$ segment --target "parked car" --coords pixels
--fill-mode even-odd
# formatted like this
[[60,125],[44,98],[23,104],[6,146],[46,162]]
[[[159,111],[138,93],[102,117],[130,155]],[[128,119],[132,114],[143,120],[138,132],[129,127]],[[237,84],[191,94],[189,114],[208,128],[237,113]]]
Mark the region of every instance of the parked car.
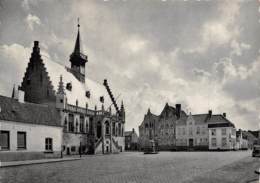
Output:
[[260,145],[254,145],[252,155],[252,157],[260,157]]

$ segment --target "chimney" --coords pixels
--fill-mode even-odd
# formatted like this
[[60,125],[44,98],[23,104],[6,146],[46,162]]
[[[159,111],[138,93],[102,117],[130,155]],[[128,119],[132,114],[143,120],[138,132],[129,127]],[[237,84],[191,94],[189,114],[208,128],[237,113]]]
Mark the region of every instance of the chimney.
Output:
[[134,127],[132,130],[133,134],[135,131]]
[[176,114],[178,120],[181,116],[181,104],[176,104]]
[[223,117],[227,118],[226,117],[226,113],[223,113]]
[[24,103],[24,91],[19,88],[21,87],[18,87],[18,102],[23,103]]
[[209,110],[208,113],[209,118],[211,118],[212,114],[212,110]]
[[19,86],[18,87],[14,86],[13,91],[12,98],[16,100],[21,103],[24,103],[24,91],[20,89],[22,88]]

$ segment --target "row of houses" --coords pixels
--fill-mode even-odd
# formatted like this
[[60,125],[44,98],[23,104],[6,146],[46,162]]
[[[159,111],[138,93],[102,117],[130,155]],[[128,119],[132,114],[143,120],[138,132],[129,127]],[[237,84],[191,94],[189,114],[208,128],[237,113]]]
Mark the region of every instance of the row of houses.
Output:
[[88,78],[85,74],[85,66],[88,61],[88,57],[82,53],[80,42],[80,33],[78,24],[78,32],[74,50],[70,56],[70,67],[63,66],[46,58],[41,57],[39,42],[35,40],[30,59],[20,86],[13,89],[12,97],[0,96],[0,161],[5,161],[35,159],[53,157],[83,153],[94,154],[117,153],[124,151],[124,143],[125,109],[122,101],[120,108],[117,104],[106,79],[102,85]]
[[[194,150],[226,150],[243,149],[252,148],[252,145],[257,138],[242,130],[236,131],[235,125],[227,117],[226,113],[220,114],[213,114],[212,110],[209,110],[208,113],[202,114],[186,114],[181,108],[181,104],[177,104],[174,108],[166,103],[166,104],[160,115],[154,115],[149,108],[147,114],[145,114],[144,119],[139,128],[139,138],[140,148],[144,149],[147,144],[149,144],[149,140],[154,140],[159,150],[185,150],[189,149]],[[247,139],[250,139],[249,143]]]

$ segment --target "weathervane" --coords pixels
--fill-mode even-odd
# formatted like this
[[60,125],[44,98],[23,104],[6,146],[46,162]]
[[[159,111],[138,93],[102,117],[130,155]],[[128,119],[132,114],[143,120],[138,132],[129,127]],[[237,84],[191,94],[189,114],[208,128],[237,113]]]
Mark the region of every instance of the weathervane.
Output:
[[77,19],[78,23],[77,27],[78,25],[78,29],[80,27],[79,20],[79,16]]

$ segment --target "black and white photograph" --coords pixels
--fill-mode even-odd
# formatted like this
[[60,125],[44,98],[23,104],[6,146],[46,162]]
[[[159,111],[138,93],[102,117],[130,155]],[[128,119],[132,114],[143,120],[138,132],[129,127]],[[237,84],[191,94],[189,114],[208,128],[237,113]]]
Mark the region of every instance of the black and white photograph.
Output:
[[260,183],[260,0],[0,0],[0,183]]

